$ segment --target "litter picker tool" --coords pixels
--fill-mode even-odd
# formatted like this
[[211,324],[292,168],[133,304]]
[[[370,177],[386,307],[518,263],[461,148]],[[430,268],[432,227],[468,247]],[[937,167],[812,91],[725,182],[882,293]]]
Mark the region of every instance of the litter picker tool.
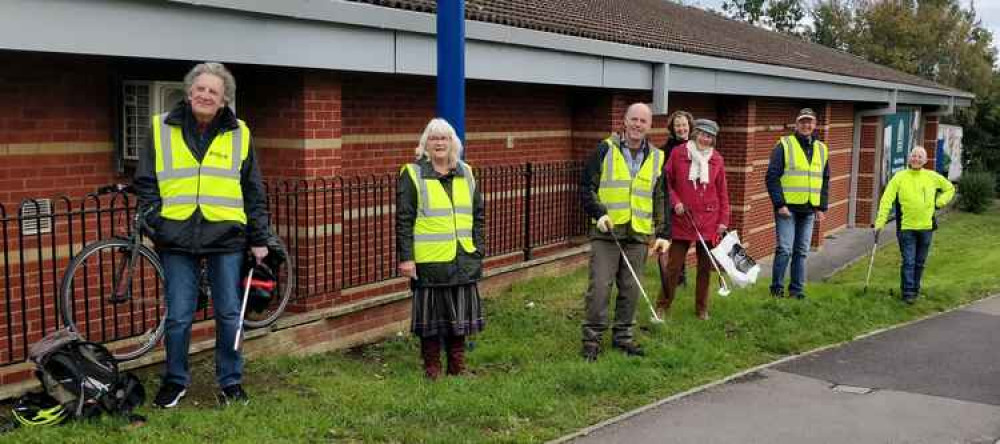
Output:
[[705,240],[691,215],[690,211],[685,211],[684,213],[694,229],[698,237],[700,242],[719,277],[720,283],[720,287],[717,293],[721,296],[727,296],[732,292],[727,284],[722,272]]
[[626,265],[637,285],[652,314],[651,321],[656,324],[661,324],[665,321],[659,317],[646,292],[637,274],[627,256],[617,237],[610,229],[609,232],[614,240]]
[[875,256],[878,244],[878,240],[880,232],[879,230],[875,230],[874,235],[874,239],[871,252],[865,283],[862,295],[865,295],[869,286],[871,276],[873,268]]
[[253,279],[254,267],[251,267],[248,276],[244,282],[245,289],[243,295],[239,319],[238,328],[235,339],[233,349],[233,350],[238,352],[243,334],[243,325],[252,279]]

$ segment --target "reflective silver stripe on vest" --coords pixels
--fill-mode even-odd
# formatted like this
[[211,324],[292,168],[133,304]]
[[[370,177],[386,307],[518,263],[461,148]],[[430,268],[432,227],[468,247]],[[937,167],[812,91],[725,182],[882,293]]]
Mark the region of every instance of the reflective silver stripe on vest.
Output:
[[472,230],[466,229],[459,229],[457,230],[456,231],[458,236],[461,237],[472,237]]
[[786,159],[788,159],[789,167],[792,170],[796,170],[796,154],[794,151],[794,144],[792,144],[790,140],[790,136],[784,136],[783,139],[783,145]]
[[783,191],[788,192],[804,192],[812,194],[813,188],[809,187],[783,187]]
[[199,168],[181,168],[179,169],[169,170],[165,169],[159,173],[157,175],[158,180],[164,180],[179,179],[193,177],[197,177],[199,174]]
[[653,153],[653,164],[650,166],[654,169],[651,184],[651,190],[655,188],[658,179],[662,172],[662,169],[658,167],[660,162],[661,155],[662,151],[656,149]]
[[412,173],[416,180],[416,185],[421,198],[421,212],[425,217],[444,216],[448,216],[451,212],[447,209],[441,210],[432,210],[429,205],[429,192],[425,182],[422,176],[422,168],[420,164],[409,164],[407,168],[411,168]]
[[243,126],[238,124],[237,127],[234,131],[233,138],[233,146],[231,171],[237,174],[239,173],[241,164],[242,143],[243,133]]
[[164,199],[164,205],[195,204],[205,204],[236,208],[243,208],[243,200],[239,199],[210,196],[201,196],[201,197],[189,195],[183,195],[179,196],[175,196]]
[[789,170],[784,173],[784,175],[789,176],[796,176],[800,177],[811,176],[814,174],[810,171],[790,170]]
[[613,188],[631,188],[631,180],[613,180],[614,176],[614,154],[612,150],[618,149],[616,145],[612,143],[613,144],[609,144],[609,150],[606,154],[605,159],[605,167],[606,175],[602,174],[600,184],[600,188],[610,189]]
[[633,195],[641,197],[647,197],[651,198],[653,193],[652,191],[642,190],[633,190],[632,193]]
[[440,233],[438,234],[414,234],[414,240],[417,241],[427,242],[448,241],[455,241],[455,236],[451,233]]
[[422,209],[421,213],[426,217],[450,216],[453,213],[448,209]]
[[814,142],[814,150],[819,148],[819,153],[821,162],[820,164],[821,170],[825,167],[827,159],[826,158],[826,149],[822,149],[824,148],[818,144],[819,143]]
[[455,214],[460,214],[469,215],[473,214],[473,211],[471,207],[455,207],[454,210]]
[[652,218],[652,214],[648,212],[646,212],[642,210],[633,208],[632,213],[636,216],[640,218],[648,219]]
[[163,172],[169,172],[173,170],[173,163],[171,141],[171,133],[170,126],[166,123],[167,115],[165,112],[164,114],[160,115],[160,139],[162,152],[161,154],[163,158]]
[[463,175],[466,179],[467,184],[469,191],[469,201],[470,203],[474,202],[474,198],[476,186],[477,186],[474,175],[473,175],[470,167],[466,163],[459,161],[459,165],[462,169]]
[[607,210],[622,210],[629,209],[631,205],[627,202],[623,202],[625,203],[611,203],[605,204]]

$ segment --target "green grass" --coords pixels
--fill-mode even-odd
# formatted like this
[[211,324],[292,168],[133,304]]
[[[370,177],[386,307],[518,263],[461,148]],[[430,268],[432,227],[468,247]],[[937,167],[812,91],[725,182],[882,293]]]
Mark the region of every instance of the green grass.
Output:
[[[120,420],[105,419],[40,430],[20,430],[2,438],[4,442],[44,443],[155,442],[390,442],[535,442],[553,438],[662,398],[760,364],[963,304],[1000,290],[1000,238],[990,234],[1000,223],[1000,208],[980,215],[957,213],[947,216],[935,238],[924,281],[925,295],[912,307],[898,301],[898,250],[894,244],[879,251],[869,294],[860,297],[867,261],[860,261],[825,283],[809,284],[807,301],[770,299],[764,281],[724,299],[713,295],[710,322],[695,319],[690,288],[682,292],[665,326],[648,326],[648,311],[643,304],[639,313],[643,328],[638,336],[649,356],[638,360],[607,350],[596,364],[584,363],[578,356],[583,292],[587,281],[584,269],[566,276],[525,281],[487,300],[488,326],[468,356],[473,375],[430,383],[423,379],[416,341],[408,336],[355,350],[298,358],[255,359],[247,364],[245,384],[254,400],[250,406],[221,410],[214,408],[211,359],[198,359],[193,373],[197,383],[181,408],[165,411],[142,408],[150,420],[144,427],[130,428]],[[143,373],[150,399],[156,388],[156,370]],[[656,272],[650,265],[644,275],[646,289],[656,289]]]

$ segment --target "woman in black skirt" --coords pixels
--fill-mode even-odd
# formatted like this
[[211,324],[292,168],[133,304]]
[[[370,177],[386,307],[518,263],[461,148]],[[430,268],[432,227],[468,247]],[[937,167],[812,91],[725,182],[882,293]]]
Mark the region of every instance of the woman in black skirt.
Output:
[[465,338],[482,330],[485,322],[476,282],[482,277],[485,215],[482,199],[470,166],[458,159],[463,147],[452,126],[445,119],[435,118],[426,127],[420,139],[415,162],[402,166],[397,186],[396,217],[397,254],[400,274],[411,278],[413,297],[411,331],[421,339],[421,350],[426,376],[433,380],[441,376],[441,342],[446,346],[448,375],[458,375],[464,372]]

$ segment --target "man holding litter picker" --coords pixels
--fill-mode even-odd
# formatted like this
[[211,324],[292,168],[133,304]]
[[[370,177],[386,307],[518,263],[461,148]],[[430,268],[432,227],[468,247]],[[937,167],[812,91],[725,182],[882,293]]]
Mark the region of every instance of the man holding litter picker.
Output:
[[666,159],[662,151],[652,146],[646,138],[652,119],[651,109],[644,103],[634,103],[626,111],[622,134],[613,134],[601,142],[589,160],[581,180],[582,205],[592,224],[590,231],[591,247],[589,284],[585,297],[586,313],[582,328],[582,358],[595,362],[601,351],[600,345],[603,334],[609,325],[608,307],[612,285],[617,284],[618,294],[615,305],[612,346],[630,356],[644,356],[644,351],[634,339],[635,311],[640,289],[632,271],[641,273],[648,253],[648,245],[654,237],[653,248],[656,252],[665,252],[669,245],[669,223],[665,216],[666,200],[661,174]]
[[922,168],[927,161],[927,154],[924,148],[917,146],[910,151],[908,159],[909,168],[896,173],[887,185],[880,202],[878,215],[875,222],[876,238],[887,222],[890,210],[895,209],[897,217],[897,237],[902,258],[901,265],[901,293],[902,301],[908,304],[913,304],[917,298],[920,290],[925,261],[930,249],[933,232],[936,227],[935,210],[944,206],[951,200],[955,192],[954,186],[945,178],[934,171]]

